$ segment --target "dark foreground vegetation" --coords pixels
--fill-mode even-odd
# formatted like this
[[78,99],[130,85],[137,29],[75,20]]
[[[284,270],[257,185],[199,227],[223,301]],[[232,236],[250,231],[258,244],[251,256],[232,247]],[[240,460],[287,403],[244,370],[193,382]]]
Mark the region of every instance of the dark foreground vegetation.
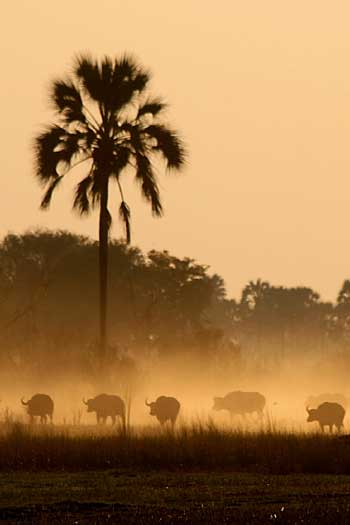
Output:
[[147,427],[126,431],[122,429],[71,426],[53,427],[31,427],[17,423],[3,426],[0,438],[0,471],[11,470],[39,471],[44,470],[93,470],[115,468],[154,469],[172,469],[185,472],[189,469],[211,470],[226,469],[237,471],[270,474],[311,473],[334,474],[350,474],[350,436],[265,430],[251,431],[232,430],[218,427],[210,422],[206,424],[200,422],[173,430]]
[[0,523],[143,523],[284,523],[350,523],[350,437],[286,432],[270,429],[248,432],[215,427],[211,422],[203,423],[198,422],[174,430],[145,427],[126,432],[120,428],[79,426],[30,426],[17,423],[4,423],[0,430]]
[[306,523],[347,524],[350,518],[350,505],[349,501],[350,479],[345,476],[307,475],[286,475],[282,476],[226,472],[184,471],[149,471],[112,469],[104,472],[96,471],[69,473],[56,472],[46,473],[9,473],[0,475],[0,523],[100,524],[105,523],[145,524],[163,523],[214,524],[261,524],[274,523],[293,524]]

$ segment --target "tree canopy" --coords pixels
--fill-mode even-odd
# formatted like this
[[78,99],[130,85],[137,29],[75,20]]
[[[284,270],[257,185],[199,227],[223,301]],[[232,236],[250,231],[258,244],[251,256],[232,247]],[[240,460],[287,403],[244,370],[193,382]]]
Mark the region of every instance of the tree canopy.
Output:
[[[160,360],[173,356],[194,356],[202,365],[215,363],[227,369],[260,361],[266,365],[297,356],[319,358],[323,355],[344,355],[350,350],[350,315],[349,280],[345,280],[336,303],[323,302],[312,288],[274,286],[263,280],[251,281],[245,286],[239,300],[227,297],[224,281],[219,275],[210,273],[209,267],[188,257],[180,258],[165,251],[151,251],[145,255],[139,248],[112,239],[110,249],[110,294],[111,330],[110,351],[112,356],[129,355],[135,360],[153,358]],[[96,328],[98,321],[98,279],[95,271],[98,258],[98,245],[96,241],[64,231],[36,231],[20,235],[8,234],[0,244],[0,311],[2,358],[23,367],[26,362],[30,366],[41,361],[44,352],[46,363],[54,362],[66,367],[68,362],[81,369],[96,357]]]

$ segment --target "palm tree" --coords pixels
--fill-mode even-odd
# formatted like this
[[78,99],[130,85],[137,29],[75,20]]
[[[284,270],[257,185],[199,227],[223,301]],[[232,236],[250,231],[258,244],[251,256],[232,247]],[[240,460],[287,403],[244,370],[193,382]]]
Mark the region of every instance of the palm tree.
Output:
[[48,208],[54,191],[64,178],[77,166],[82,164],[86,166],[85,176],[76,186],[73,208],[86,215],[95,207],[99,207],[99,287],[100,355],[101,365],[105,361],[107,342],[108,241],[111,218],[108,208],[110,181],[114,180],[120,196],[119,214],[125,228],[127,242],[130,242],[130,210],[123,193],[121,175],[132,173],[140,187],[142,195],[150,205],[153,215],[162,216],[162,207],[155,169],[160,160],[169,170],[181,170],[185,157],[184,147],[176,132],[166,126],[161,119],[166,106],[161,99],[150,97],[148,93],[149,74],[130,55],[112,60],[107,57],[100,61],[93,60],[90,56],[80,56],[75,61],[72,73],[66,79],[53,82],[50,96],[56,115],[56,121],[34,139],[36,176],[46,189],[41,204],[42,209]]

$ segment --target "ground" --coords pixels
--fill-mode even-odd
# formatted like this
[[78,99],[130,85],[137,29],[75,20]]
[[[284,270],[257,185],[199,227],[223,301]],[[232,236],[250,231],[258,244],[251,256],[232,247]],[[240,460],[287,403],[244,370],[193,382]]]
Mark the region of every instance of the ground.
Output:
[[126,470],[109,470],[72,473],[65,472],[45,473],[1,473],[0,478],[0,523],[94,524],[110,523],[147,524],[161,523],[220,524],[308,523],[328,523],[333,525],[350,523],[350,477],[331,475],[258,475],[250,473],[161,471],[137,472]]

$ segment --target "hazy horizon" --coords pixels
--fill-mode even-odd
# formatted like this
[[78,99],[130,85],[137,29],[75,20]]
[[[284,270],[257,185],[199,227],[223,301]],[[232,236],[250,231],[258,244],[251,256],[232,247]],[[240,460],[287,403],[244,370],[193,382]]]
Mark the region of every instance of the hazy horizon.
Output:
[[[1,106],[3,119],[1,196],[2,220],[0,235],[39,227],[69,230],[96,238],[98,227],[96,215],[82,220],[71,212],[73,179],[58,190],[49,212],[39,211],[41,189],[34,178],[31,145],[36,132],[53,118],[48,102],[48,88],[52,79],[69,73],[73,57],[79,52],[88,51],[96,57],[130,52],[153,73],[152,91],[163,96],[170,103],[169,122],[181,132],[189,151],[188,165],[183,175],[160,178],[165,210],[165,218],[155,221],[130,184],[126,193],[132,209],[133,229],[132,241],[144,250],[167,249],[175,255],[193,257],[224,277],[229,295],[237,297],[247,281],[262,278],[276,285],[313,287],[325,299],[334,300],[344,279],[350,277],[350,253],[346,248],[350,234],[347,227],[350,160],[350,76],[347,66],[350,50],[348,26],[350,6],[345,0],[334,3],[298,0],[289,5],[274,0],[243,2],[222,1],[216,10],[203,3],[178,1],[175,8],[161,1],[125,3],[105,0],[91,6],[79,0],[73,3],[63,0],[59,8],[38,0],[26,4],[18,2],[6,6],[1,41],[4,50]],[[117,220],[117,204],[110,200],[115,219],[112,235],[118,237],[123,234]]]

